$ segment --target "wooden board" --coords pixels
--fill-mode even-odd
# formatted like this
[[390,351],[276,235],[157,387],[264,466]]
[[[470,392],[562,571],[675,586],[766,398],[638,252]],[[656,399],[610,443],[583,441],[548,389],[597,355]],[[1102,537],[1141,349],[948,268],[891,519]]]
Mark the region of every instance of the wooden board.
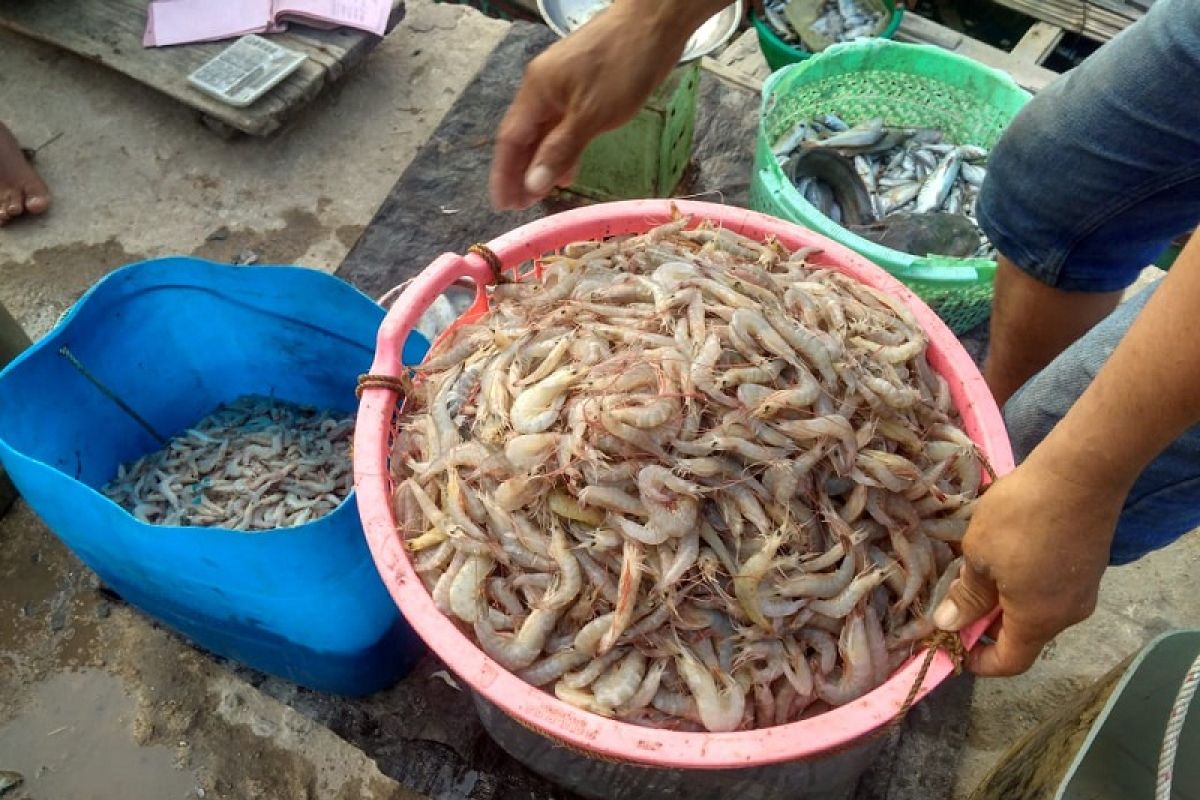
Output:
[[1063,29],[1045,22],[1037,22],[1027,31],[1010,52],[1010,55],[1015,61],[1041,65],[1061,41],[1064,35]]
[[1068,31],[1081,34],[1088,38],[1103,42],[1110,39],[1141,17],[1144,12],[1142,8],[1114,0],[1102,4],[1094,0],[993,0],[999,4]]
[[1006,72],[1023,88],[1036,93],[1058,77],[1057,73],[1027,59],[1023,53],[1014,54],[992,46],[953,30],[913,13],[906,13],[896,36],[897,41],[933,44],[967,57],[993,68]]
[[[189,86],[186,76],[232,42],[181,45],[159,48],[144,48],[142,42],[149,0],[0,0],[0,26],[74,53],[118,71],[193,108],[220,125],[255,136],[265,136],[277,130],[323,90],[356,64],[381,40],[373,34],[345,28],[327,32],[292,24],[286,33],[271,35],[272,40],[309,56],[299,69],[250,107],[239,109],[222,103]],[[393,10],[389,31],[403,16],[403,0],[393,0]]]

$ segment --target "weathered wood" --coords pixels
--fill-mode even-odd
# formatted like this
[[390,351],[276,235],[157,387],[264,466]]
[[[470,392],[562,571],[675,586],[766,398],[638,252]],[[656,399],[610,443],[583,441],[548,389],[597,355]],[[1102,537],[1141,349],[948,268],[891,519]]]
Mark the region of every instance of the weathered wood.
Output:
[[761,91],[764,78],[752,73],[748,73],[711,58],[705,57],[701,62],[702,69],[720,80],[747,91],[754,92]]
[[[294,73],[249,107],[241,109],[221,103],[188,85],[187,76],[230,44],[230,41],[146,49],[142,44],[147,12],[147,0],[55,0],[51,2],[23,2],[19,0],[4,0],[0,2],[0,25],[110,67],[197,110],[200,114],[226,126],[251,135],[265,136],[279,129],[303,107],[347,71],[359,63],[381,40],[373,34],[347,28],[323,31],[291,23],[286,33],[270,35],[273,41],[309,56]],[[388,30],[403,16],[403,0],[393,0],[393,13]]]
[[1085,690],[1070,704],[1060,709],[1015,743],[970,796],[970,800],[1048,800],[1054,797],[1074,759],[1117,684],[1138,653],[1134,653]]
[[1016,61],[1024,62],[1028,64],[1042,64],[1060,43],[1064,35],[1063,28],[1044,22],[1036,22],[1018,42],[1010,52],[1010,56]]
[[1142,10],[1133,6],[1124,6],[1122,11],[1103,6],[1092,0],[994,0],[999,4],[1068,31],[1078,33],[1098,41],[1107,41],[1141,17]]
[[1039,91],[1059,76],[1056,72],[1021,58],[1016,58],[1010,53],[951,30],[916,14],[906,12],[896,36],[897,41],[933,44],[962,55],[989,66],[1006,72],[1021,86],[1033,92]]

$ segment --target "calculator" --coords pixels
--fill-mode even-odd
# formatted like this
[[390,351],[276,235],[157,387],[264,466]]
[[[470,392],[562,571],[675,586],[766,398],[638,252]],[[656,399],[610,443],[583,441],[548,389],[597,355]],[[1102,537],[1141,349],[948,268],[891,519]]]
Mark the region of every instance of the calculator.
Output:
[[241,38],[188,76],[188,84],[233,107],[247,107],[297,69],[306,58],[306,54],[280,46],[260,36],[249,34]]

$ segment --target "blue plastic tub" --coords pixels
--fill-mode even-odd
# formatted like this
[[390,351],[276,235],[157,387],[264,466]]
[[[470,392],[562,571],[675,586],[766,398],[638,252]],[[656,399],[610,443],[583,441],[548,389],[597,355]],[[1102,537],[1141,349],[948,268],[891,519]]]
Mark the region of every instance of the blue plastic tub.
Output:
[[[214,653],[320,691],[358,696],[390,686],[407,672],[424,650],[380,581],[362,533],[353,493],[333,514],[296,528],[256,533],[209,528],[151,526],[138,521],[98,491],[115,475],[118,465],[159,449],[160,444],[58,354],[64,345],[95,375],[166,437],[182,431],[222,403],[253,392],[323,408],[353,411],[356,376],[369,369],[383,309],[347,283],[318,271],[294,267],[232,267],[190,258],[164,258],[125,266],[93,286],[49,334],[0,372],[0,459],[27,502],[61,540],[124,599]],[[429,345],[415,332],[405,343],[404,362],[419,363]]]

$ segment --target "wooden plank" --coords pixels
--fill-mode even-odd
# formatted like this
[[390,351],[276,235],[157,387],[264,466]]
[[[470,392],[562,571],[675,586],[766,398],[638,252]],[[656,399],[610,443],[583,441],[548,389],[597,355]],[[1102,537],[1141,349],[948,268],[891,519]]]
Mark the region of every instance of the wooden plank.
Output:
[[771,70],[762,53],[756,30],[752,28],[745,31],[728,44],[715,58],[721,65],[746,74],[761,82],[770,74]]
[[1044,22],[1036,22],[1026,33],[1012,50],[1010,54],[1013,59],[1031,64],[1042,64],[1058,45],[1064,36],[1063,28]]
[[1060,75],[1038,64],[1015,59],[1012,54],[951,30],[916,14],[906,12],[896,36],[897,41],[934,44],[1010,74],[1019,85],[1033,92],[1039,91]]
[[[187,83],[187,75],[229,45],[230,41],[146,49],[142,44],[148,0],[57,0],[53,2],[0,2],[0,25],[110,67],[191,107],[219,123],[250,135],[265,136],[279,129],[303,107],[348,70],[360,62],[381,40],[373,34],[345,28],[325,32],[292,23],[287,33],[271,35],[272,40],[309,56],[299,69],[253,105],[243,109],[228,106],[196,90]],[[393,13],[389,29],[403,16],[403,0],[393,0]]]
[[701,59],[701,69],[711,74],[725,83],[756,93],[761,91],[763,79],[755,75],[730,66],[709,57]]
[[1077,0],[994,0],[999,4],[1037,19],[1098,41],[1107,41],[1142,16],[1137,8],[1129,7],[1127,13],[1121,13],[1096,5],[1089,0],[1086,4]]

